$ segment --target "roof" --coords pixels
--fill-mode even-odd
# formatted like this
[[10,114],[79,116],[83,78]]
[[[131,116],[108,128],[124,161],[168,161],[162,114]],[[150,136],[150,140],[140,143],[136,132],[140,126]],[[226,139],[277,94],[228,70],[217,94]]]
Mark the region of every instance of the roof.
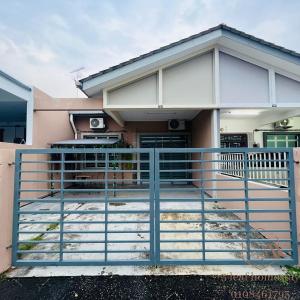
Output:
[[0,76],[1,76],[7,79],[18,86],[28,91],[31,91],[31,87],[28,86],[18,80],[1,70],[0,71]]
[[[251,40],[260,44],[279,51],[283,53],[291,56],[300,59],[300,53],[290,50],[275,44],[256,37],[252,35],[246,33],[224,24],[221,24],[214,27],[208,29],[199,33],[180,40],[144,54],[121,63],[108,68],[101,71],[79,80],[81,84],[92,79],[110,72],[128,65],[146,58],[158,53],[162,52],[170,48],[174,47],[205,35],[212,32],[219,30],[224,30],[232,33],[247,39]],[[79,87],[82,88],[82,86]]]
[[74,145],[79,146],[88,146],[107,145],[111,145],[115,144],[121,140],[118,138],[100,138],[98,139],[81,139],[67,140],[56,142],[51,145],[56,146],[63,146],[61,145],[72,146]]

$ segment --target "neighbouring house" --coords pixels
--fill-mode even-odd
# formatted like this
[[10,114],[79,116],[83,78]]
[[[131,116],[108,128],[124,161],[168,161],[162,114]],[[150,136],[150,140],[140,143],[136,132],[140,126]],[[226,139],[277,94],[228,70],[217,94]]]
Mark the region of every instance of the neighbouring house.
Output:
[[[69,99],[54,98],[34,87],[28,87],[4,73],[0,73],[0,142],[15,143],[24,143],[37,149],[47,148],[47,152],[23,152],[42,157],[33,161],[18,161],[20,179],[27,172],[26,163],[46,164],[36,169],[37,177],[24,177],[23,190],[16,179],[17,190],[14,195],[37,192],[49,191],[60,193],[59,200],[64,200],[65,194],[87,192],[83,189],[67,190],[70,182],[104,182],[105,202],[120,183],[139,183],[129,187],[122,201],[134,201],[136,197],[127,195],[138,191],[148,184],[149,199],[159,201],[164,182],[183,183],[187,185],[186,193],[200,190],[202,202],[202,229],[204,220],[204,202],[223,203],[221,208],[232,209],[244,221],[233,220],[233,222],[247,222],[247,241],[251,227],[260,229],[259,237],[274,238],[274,230],[280,240],[280,249],[291,248],[286,250],[295,260],[296,246],[294,215],[288,213],[286,205],[294,205],[295,189],[288,184],[293,180],[290,148],[300,147],[300,54],[222,24],[79,80],[75,85],[88,97]],[[29,247],[21,249],[17,247],[19,236],[17,232],[14,246],[14,263],[20,255],[36,251]],[[60,255],[55,264],[64,263],[63,245],[59,250],[50,250]],[[262,213],[254,210],[258,207],[265,211],[266,225],[257,225],[261,220]],[[96,152],[95,148],[117,148],[109,154]],[[145,257],[156,263],[158,248]],[[18,219],[16,227],[39,220]],[[64,218],[60,218],[61,239],[55,243],[62,243]],[[19,204],[30,203],[31,199],[18,198]],[[204,237],[201,261],[205,261],[205,238]],[[250,250],[249,241],[247,254],[249,262],[250,252],[261,251],[266,249]],[[154,161],[151,148],[160,150]],[[157,231],[150,239],[151,248],[157,236]],[[257,203],[253,207],[248,203],[249,197]],[[208,213],[214,214],[216,207],[209,207]],[[269,203],[279,211],[269,211]],[[279,220],[280,213],[286,213],[285,219]],[[150,211],[157,218],[162,213]],[[283,223],[274,229],[273,222]],[[222,230],[237,230],[235,226]],[[233,251],[245,253],[245,248]],[[105,260],[107,264],[107,248],[105,248]],[[168,185],[163,192],[170,192]],[[39,200],[40,194],[32,196]],[[136,173],[130,177],[125,173]],[[98,191],[90,188],[91,193]],[[89,201],[98,201],[95,197]],[[187,200],[192,195],[186,194]],[[261,149],[255,152],[252,148]],[[210,202],[206,197],[212,197]]]

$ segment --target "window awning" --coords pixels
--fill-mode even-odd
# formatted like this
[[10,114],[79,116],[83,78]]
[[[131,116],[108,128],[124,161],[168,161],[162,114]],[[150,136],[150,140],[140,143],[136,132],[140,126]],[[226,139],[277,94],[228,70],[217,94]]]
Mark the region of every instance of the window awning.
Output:
[[109,138],[89,139],[82,139],[66,140],[53,143],[52,146],[88,146],[107,145],[113,145],[120,141],[120,138],[114,137],[113,138]]
[[71,111],[70,110],[69,115],[72,115],[76,117],[76,116],[93,117],[101,117],[105,115],[105,112],[102,110],[98,110],[92,111],[94,110],[89,111],[85,110],[87,111]]

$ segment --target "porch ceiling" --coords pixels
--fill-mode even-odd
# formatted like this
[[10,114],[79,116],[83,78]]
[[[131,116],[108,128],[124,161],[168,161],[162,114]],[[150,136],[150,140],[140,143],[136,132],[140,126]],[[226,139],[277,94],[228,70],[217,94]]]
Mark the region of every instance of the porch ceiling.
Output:
[[0,123],[5,122],[26,122],[26,103],[24,100],[24,103],[20,102],[1,102],[0,100]]
[[125,121],[166,121],[172,119],[192,120],[201,110],[137,110],[130,110],[126,111],[120,111],[119,114],[121,118]]
[[276,122],[280,121],[284,119],[296,118],[300,116],[300,109],[273,108],[269,108],[267,109],[224,109],[220,111],[220,117],[221,121],[224,120],[243,120],[248,123],[251,122],[258,128],[262,126],[272,124]]
[[5,90],[0,88],[0,103],[3,102],[19,102],[24,103],[25,101],[25,100],[19,97],[18,96],[8,92],[8,91]]
[[3,122],[25,122],[26,120],[26,110],[27,102],[24,100],[4,90],[0,89],[0,123]]

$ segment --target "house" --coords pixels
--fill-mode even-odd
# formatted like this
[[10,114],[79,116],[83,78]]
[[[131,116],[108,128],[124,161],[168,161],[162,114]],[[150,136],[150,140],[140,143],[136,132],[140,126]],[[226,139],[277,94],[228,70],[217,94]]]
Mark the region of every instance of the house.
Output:
[[[17,151],[15,197],[19,209],[14,228],[23,228],[22,224],[42,222],[36,217],[46,212],[35,212],[34,222],[21,218],[21,205],[36,200],[46,205],[59,199],[60,207],[52,213],[59,215],[60,239],[53,241],[61,248],[39,248],[40,253],[58,255],[52,262],[43,257],[36,263],[63,264],[86,264],[81,257],[75,259],[75,253],[92,254],[94,264],[122,263],[112,254],[127,252],[122,248],[109,248],[107,223],[122,223],[125,227],[119,233],[128,233],[130,223],[148,223],[146,228],[139,227],[148,237],[148,247],[142,250],[138,247],[128,250],[130,263],[134,261],[136,252],[147,252],[138,263],[174,263],[173,259],[184,265],[190,258],[162,254],[168,252],[192,253],[192,263],[233,263],[229,257],[210,262],[214,253],[230,252],[230,249],[212,249],[205,237],[216,231],[211,226],[207,232],[205,225],[215,222],[243,223],[239,229],[233,226],[220,231],[246,232],[245,245],[232,252],[247,254],[246,261],[239,259],[235,263],[265,263],[259,255],[253,258],[251,252],[274,251],[270,248],[251,249],[251,233],[259,231],[260,243],[263,236],[265,243],[276,242],[276,263],[282,263],[278,248],[284,257],[292,257],[284,263],[296,263],[297,245],[295,195],[292,148],[300,146],[300,54],[222,24],[202,32],[132,59],[79,80],[76,85],[88,98],[64,99],[53,98],[36,88],[26,86],[4,74],[7,85],[1,84],[0,109],[8,103],[22,108],[22,119],[18,119],[17,110],[10,113],[8,122],[13,126],[22,120],[23,140],[37,150],[30,149]],[[95,246],[88,250],[78,247],[76,252],[64,245],[64,222],[87,222],[79,216],[70,220],[70,215],[80,213],[72,211],[65,217],[66,207],[77,201],[83,205],[92,204],[81,214],[105,214],[105,220],[91,219],[91,223],[105,223],[100,232],[105,232],[105,242],[102,236],[88,242],[106,244],[101,251]],[[193,238],[174,242],[171,238],[163,240],[164,235],[178,233],[172,226],[162,229],[167,222],[177,224],[180,231],[188,230],[181,227],[184,222],[192,226],[187,235],[201,229],[201,248],[185,249],[164,249],[162,244],[195,242]],[[33,253],[38,250],[19,249],[17,245],[29,243],[18,231],[14,233],[13,250],[14,264],[35,264],[32,260],[28,262],[18,259],[20,255]],[[131,220],[124,216],[130,212],[134,214],[135,210],[126,211],[126,203],[145,201],[147,205],[137,212],[150,215],[150,220]],[[111,203],[125,206],[121,220],[112,219],[108,208]],[[196,214],[199,228],[194,227],[195,219],[172,219],[172,210],[184,206],[173,215]],[[7,137],[7,128],[3,124],[1,140],[5,142],[19,142],[19,136]],[[231,213],[231,218],[213,220],[214,214]],[[102,211],[97,210],[95,202],[104,206]],[[240,237],[233,237],[232,242],[240,242]],[[36,168],[32,171],[27,169],[30,163]],[[163,202],[171,202],[164,209]],[[125,241],[111,241],[116,245]],[[31,213],[24,209],[23,215]],[[111,215],[119,214],[116,209]],[[177,204],[170,204],[176,198]],[[229,243],[223,236],[223,243]]]
[[[117,65],[77,81],[77,87],[87,95],[88,99],[54,99],[35,88],[28,87],[1,72],[1,123],[0,140],[8,142],[19,142],[23,140],[38,147],[49,147],[54,143],[77,139],[102,138],[123,139],[130,147],[168,147],[173,143],[171,139],[179,138],[176,147],[265,147],[298,147],[300,128],[299,108],[300,80],[299,54],[221,24],[215,27]],[[91,129],[89,122],[92,117],[104,119],[105,128]],[[50,123],[52,130],[48,131]],[[171,123],[176,127],[171,129]],[[10,110],[9,114],[3,109]]]

